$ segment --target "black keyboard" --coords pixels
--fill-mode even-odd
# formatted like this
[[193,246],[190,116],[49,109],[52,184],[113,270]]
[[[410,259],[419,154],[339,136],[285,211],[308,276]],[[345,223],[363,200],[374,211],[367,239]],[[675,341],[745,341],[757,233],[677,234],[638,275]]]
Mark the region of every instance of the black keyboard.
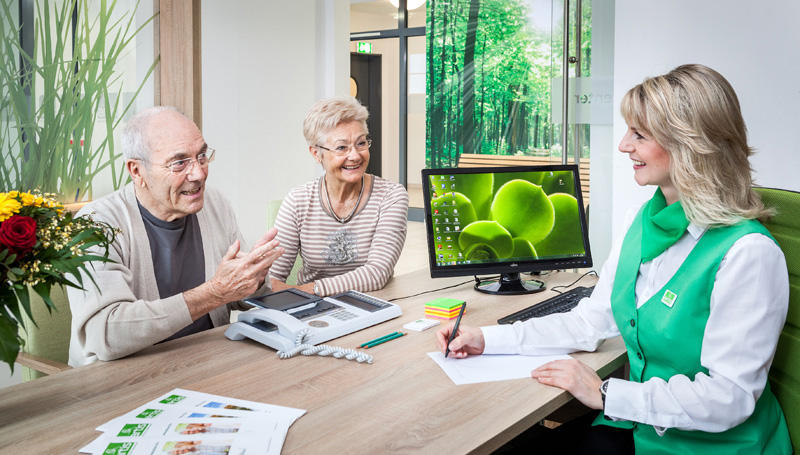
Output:
[[576,306],[582,298],[590,296],[595,286],[587,287],[580,286],[571,289],[561,294],[548,299],[502,318],[497,321],[500,324],[512,324],[518,321],[523,321],[532,318],[540,317],[555,313],[561,313],[570,311]]

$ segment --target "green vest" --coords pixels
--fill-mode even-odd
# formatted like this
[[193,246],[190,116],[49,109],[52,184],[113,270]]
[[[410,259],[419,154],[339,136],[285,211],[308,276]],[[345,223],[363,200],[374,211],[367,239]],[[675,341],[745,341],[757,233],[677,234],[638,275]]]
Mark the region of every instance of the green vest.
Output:
[[[772,238],[768,231],[757,221],[748,221],[732,226],[708,229],[675,274],[664,287],[637,310],[635,301],[635,286],[641,262],[642,215],[641,210],[624,239],[611,296],[612,312],[627,348],[631,381],[643,382],[656,377],[668,381],[673,375],[685,375],[691,380],[699,373],[709,373],[700,363],[703,336],[710,311],[710,298],[719,265],[730,247],[742,236],[752,233],[761,233]],[[767,384],[750,417],[738,426],[720,433],[681,430],[670,428],[660,437],[651,425],[625,421],[614,422],[604,419],[602,413],[594,423],[633,429],[636,453],[659,454],[791,454],[792,450],[786,423],[782,410]]]

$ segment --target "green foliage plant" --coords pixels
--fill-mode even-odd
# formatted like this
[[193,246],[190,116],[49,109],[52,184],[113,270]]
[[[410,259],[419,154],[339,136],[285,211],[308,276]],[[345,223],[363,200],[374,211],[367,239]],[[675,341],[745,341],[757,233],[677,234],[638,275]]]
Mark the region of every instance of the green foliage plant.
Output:
[[[74,202],[92,198],[93,178],[110,166],[113,189],[122,187],[125,173],[115,164],[122,154],[115,152],[113,131],[118,126],[157,64],[157,58],[130,100],[122,103],[122,87],[118,65],[128,52],[135,37],[153,18],[136,28],[135,9],[122,13],[115,12],[117,1],[99,0],[97,7],[88,0],[44,0],[36,2],[36,24],[22,24],[22,28],[35,26],[33,56],[23,49],[18,28],[11,21],[12,15],[11,0],[0,0],[0,124],[0,189],[5,191],[39,189],[43,192],[56,194],[63,202]],[[105,138],[95,141],[96,128],[105,131]],[[73,37],[73,13],[77,7],[78,19]],[[74,38],[74,50],[70,49]]]

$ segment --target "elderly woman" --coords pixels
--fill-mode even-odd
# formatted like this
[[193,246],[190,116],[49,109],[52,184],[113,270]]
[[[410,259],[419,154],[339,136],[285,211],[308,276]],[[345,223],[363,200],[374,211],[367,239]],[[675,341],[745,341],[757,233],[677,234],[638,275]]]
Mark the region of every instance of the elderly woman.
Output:
[[[622,335],[628,351],[630,378],[603,380],[592,369],[577,360],[554,361],[531,372],[541,384],[563,388],[588,407],[602,411],[567,423],[534,442],[536,452],[603,454],[647,453],[670,454],[788,454],[792,451],[785,417],[766,380],[788,309],[789,288],[787,267],[782,251],[757,219],[770,216],[753,189],[746,130],[737,96],[728,81],[717,72],[702,65],[683,65],[664,75],[647,79],[624,95],[621,111],[629,127],[618,148],[631,159],[635,182],[657,187],[651,200],[626,219],[627,233],[616,242],[591,297],[582,300],[573,311],[503,326],[476,328],[461,326],[449,347],[454,358],[483,353],[551,354],[595,350],[605,339]],[[449,325],[437,334],[437,346],[444,352],[453,325]]]
[[404,244],[407,228],[408,194],[400,184],[366,173],[370,156],[367,124],[368,110],[352,97],[338,97],[319,101],[312,106],[304,121],[303,132],[313,158],[322,165],[325,173],[322,177],[295,188],[285,197],[277,216],[278,242],[286,251],[270,268],[274,291],[289,287],[285,282],[299,253],[304,263],[297,276],[298,288],[307,292],[325,296],[351,290],[366,292],[382,288],[391,276]]

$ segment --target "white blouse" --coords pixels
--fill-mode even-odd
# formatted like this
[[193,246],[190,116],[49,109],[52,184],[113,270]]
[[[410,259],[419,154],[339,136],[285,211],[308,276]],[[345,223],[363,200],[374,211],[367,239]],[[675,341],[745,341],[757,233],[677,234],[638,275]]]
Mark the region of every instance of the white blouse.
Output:
[[[657,377],[641,383],[617,379],[610,379],[606,397],[605,414],[615,420],[627,420],[653,425],[660,435],[668,428],[714,432],[721,432],[736,426],[750,417],[765,386],[779,336],[787,315],[789,294],[788,274],[784,254],[771,239],[761,234],[748,234],[734,243],[721,262],[711,295],[710,314],[702,342],[701,363],[708,371],[691,377],[676,375],[665,381]],[[583,299],[573,311],[506,325],[481,328],[486,342],[485,354],[514,353],[532,355],[561,354],[578,351],[594,351],[605,339],[620,335],[612,315],[610,298],[624,235],[617,238],[591,297]],[[638,309],[669,281],[705,232],[704,228],[690,224],[685,234],[661,255],[641,265],[635,289]],[[625,220],[626,233],[638,211],[631,211]]]

